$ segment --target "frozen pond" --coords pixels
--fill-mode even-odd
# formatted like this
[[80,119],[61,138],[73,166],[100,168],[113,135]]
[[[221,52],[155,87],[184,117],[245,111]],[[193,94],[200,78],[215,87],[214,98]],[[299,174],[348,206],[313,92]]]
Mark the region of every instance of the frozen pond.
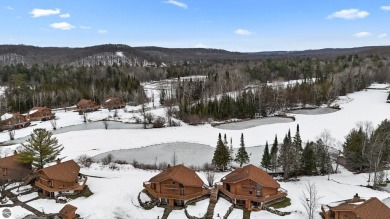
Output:
[[[90,122],[77,125],[62,127],[64,128],[57,128],[57,130],[50,131],[54,134],[58,134],[70,132],[75,131],[91,130],[96,129],[104,129],[105,127],[103,121],[98,121],[94,122]],[[142,129],[144,125],[140,124],[124,123],[116,121],[108,121],[108,129]],[[5,145],[23,143],[27,140],[29,136],[26,137],[20,138],[11,141],[4,142],[0,145]]]
[[[174,142],[170,143],[166,143],[154,145],[149,146],[140,148],[132,149],[117,150],[104,153],[95,156],[94,159],[99,160],[109,154],[113,155],[115,160],[123,160],[129,163],[133,162],[133,160],[146,164],[150,164],[166,162],[170,164],[172,163],[172,158],[175,151],[177,158],[177,163],[188,165],[201,166],[206,163],[211,163],[213,156],[215,148],[208,145],[194,143],[184,142]],[[264,148],[264,146],[257,146],[253,147],[247,147],[246,150],[250,157],[251,163],[255,165],[259,165],[260,163]],[[238,151],[235,149],[235,153]]]
[[255,119],[239,122],[223,124],[216,126],[216,128],[228,130],[241,130],[255,127],[264,125],[280,123],[287,123],[295,121],[291,118],[277,117],[267,117],[265,118]]
[[315,109],[302,109],[289,111],[289,113],[295,114],[312,115],[316,115],[332,113],[338,111],[338,109],[330,108],[317,108]]

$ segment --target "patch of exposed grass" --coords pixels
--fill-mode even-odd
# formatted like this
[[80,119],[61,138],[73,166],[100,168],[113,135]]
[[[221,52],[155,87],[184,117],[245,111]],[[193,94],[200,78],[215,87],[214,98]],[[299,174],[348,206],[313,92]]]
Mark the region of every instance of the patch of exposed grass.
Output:
[[67,195],[66,197],[71,199],[75,199],[81,197],[88,197],[92,195],[93,195],[93,194],[89,188],[88,186],[85,186],[83,190],[80,193],[72,195]]
[[273,204],[269,206],[275,209],[285,208],[286,207],[291,205],[291,199],[287,197],[285,198],[281,201]]

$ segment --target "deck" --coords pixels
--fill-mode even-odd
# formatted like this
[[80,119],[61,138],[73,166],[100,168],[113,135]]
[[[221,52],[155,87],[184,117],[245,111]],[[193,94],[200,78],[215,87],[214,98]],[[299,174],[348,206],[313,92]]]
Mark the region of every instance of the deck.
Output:
[[241,200],[249,200],[255,202],[267,204],[266,203],[272,202],[285,197],[287,196],[287,192],[283,190],[279,191],[278,192],[277,194],[270,196],[265,197],[261,197],[241,195],[234,194],[224,189],[222,185],[218,185],[217,187],[219,191],[223,193],[227,196],[232,199]]
[[204,188],[202,192],[200,192],[187,195],[179,195],[158,193],[151,188],[150,184],[146,183],[144,183],[144,187],[150,194],[156,198],[172,199],[177,200],[187,201],[199,198],[203,196],[211,194],[210,193],[210,191]]

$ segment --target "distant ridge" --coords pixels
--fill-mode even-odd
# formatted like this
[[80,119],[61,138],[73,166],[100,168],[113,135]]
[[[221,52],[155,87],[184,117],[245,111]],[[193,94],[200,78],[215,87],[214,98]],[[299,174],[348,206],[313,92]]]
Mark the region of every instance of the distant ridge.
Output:
[[364,55],[371,55],[390,56],[390,46],[379,46],[351,48],[330,48],[315,50],[293,51],[272,51],[249,53],[232,52],[218,49],[190,48],[180,48],[144,47],[131,47],[127,45],[117,44],[107,44],[81,48],[59,47],[40,47],[24,45],[0,45],[0,65],[21,63],[30,64],[41,64],[48,63],[64,65],[94,65],[98,64],[106,66],[114,63],[121,64],[127,64],[130,66],[139,66],[141,67],[153,65],[159,65],[162,63],[178,63],[186,61],[208,61],[212,60],[216,61],[239,60],[251,60],[273,58],[280,59],[292,57],[309,57],[328,58],[343,55],[355,54]]

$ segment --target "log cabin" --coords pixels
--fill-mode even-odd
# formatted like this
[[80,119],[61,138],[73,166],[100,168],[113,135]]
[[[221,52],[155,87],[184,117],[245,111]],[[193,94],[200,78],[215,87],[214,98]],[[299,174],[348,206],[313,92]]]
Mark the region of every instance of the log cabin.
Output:
[[251,164],[237,169],[236,169],[221,179],[221,183],[217,184],[218,191],[222,193],[222,194],[234,204],[245,208],[248,210],[260,210],[273,203],[283,200],[283,198],[287,196],[287,192],[285,190],[281,189],[279,183],[263,170]]
[[323,217],[326,219],[381,219],[390,218],[390,208],[378,199],[377,198],[361,199],[357,193],[352,199],[342,201],[329,204],[330,205],[323,205],[321,208]]
[[10,182],[21,181],[25,179],[33,173],[31,164],[25,164],[18,161],[19,155],[15,150],[14,154],[10,156],[2,158],[0,158],[0,180],[4,182]]
[[47,107],[34,107],[28,111],[27,116],[31,121],[45,121],[50,120],[55,118],[55,113],[53,113],[51,109]]
[[93,101],[92,100],[82,99],[76,105],[76,110],[79,112],[90,112],[98,110],[101,107],[98,105]]
[[109,109],[109,110],[114,109],[120,109],[125,107],[126,106],[125,101],[124,103],[121,99],[114,97],[110,97],[112,98],[108,98],[103,104],[103,107]]
[[26,127],[30,125],[30,121],[29,120],[26,116],[19,113],[6,113],[1,116],[1,129],[3,130],[18,129]]
[[62,163],[59,159],[54,166],[47,167],[37,171],[37,178],[34,184],[43,191],[43,194],[49,197],[54,197],[58,194],[65,193],[73,193],[81,191],[84,189],[87,179],[88,178],[83,178],[79,176],[80,167],[74,160],[70,160]]
[[194,170],[189,169],[183,165],[176,165],[176,166],[169,168],[153,177],[147,182],[144,182],[144,187],[148,192],[148,193],[160,201],[160,205],[167,205],[171,207],[178,206],[184,206],[187,202],[209,195],[209,190],[205,187],[204,183]]

